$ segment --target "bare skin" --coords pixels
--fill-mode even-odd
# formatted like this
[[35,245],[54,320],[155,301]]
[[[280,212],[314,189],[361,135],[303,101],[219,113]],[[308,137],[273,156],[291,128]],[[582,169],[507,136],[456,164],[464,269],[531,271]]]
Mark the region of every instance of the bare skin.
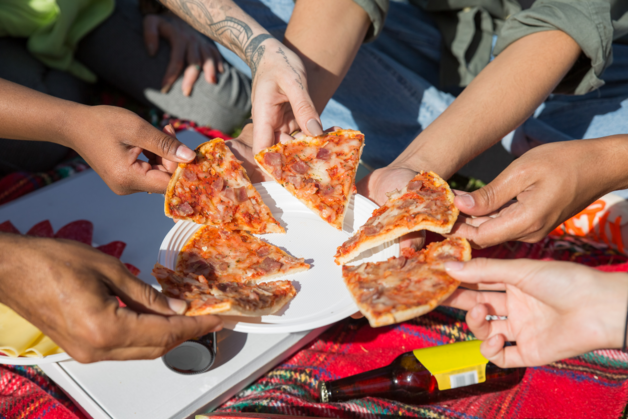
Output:
[[[0,233],[0,302],[10,307],[37,327],[76,360],[84,363],[104,360],[147,359],[159,357],[186,340],[220,329],[222,323],[219,317],[213,316],[188,317],[179,315],[185,311],[186,305],[184,301],[168,298],[132,275],[121,262],[90,247],[72,241],[25,237],[12,234]],[[119,305],[116,295],[126,304],[126,308]]]
[[538,242],[560,224],[581,211],[601,196],[615,190],[628,188],[628,175],[625,170],[625,163],[628,158],[628,135],[619,135],[596,139],[554,143],[540,146],[526,153],[515,161],[491,183],[471,194],[457,193],[454,203],[463,213],[452,231],[453,235],[467,238],[476,247],[492,246],[510,240],[529,242]]
[[[451,276],[465,283],[494,289],[498,288],[506,292],[490,292],[459,289],[443,304],[468,311],[466,317],[467,324],[477,338],[483,341],[480,352],[490,361],[503,368],[543,365],[598,349],[622,348],[628,297],[628,279],[624,273],[606,273],[574,263],[536,261],[523,259],[515,260],[478,259],[467,262],[448,262],[445,267]],[[487,314],[502,316],[508,316],[506,320],[486,321]],[[515,346],[504,346],[506,341],[516,342]]]
[[255,121],[253,146],[255,153],[273,144],[281,134],[289,134],[298,128],[310,135],[320,135],[322,131],[320,118],[308,93],[308,85],[305,67],[297,55],[273,37],[261,26],[230,0],[162,0],[167,7],[199,31],[233,51],[249,65],[253,76],[252,115]]

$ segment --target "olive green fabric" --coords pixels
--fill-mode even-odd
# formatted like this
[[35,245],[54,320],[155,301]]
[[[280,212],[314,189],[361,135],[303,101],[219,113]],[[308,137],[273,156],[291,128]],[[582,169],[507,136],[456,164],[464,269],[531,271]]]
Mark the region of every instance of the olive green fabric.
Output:
[[363,8],[368,15],[372,23],[372,25],[366,35],[365,42],[370,42],[376,38],[382,30],[388,10],[389,0],[355,0],[353,1]]
[[[612,43],[628,35],[628,0],[538,0],[523,11],[520,3],[527,4],[531,1],[501,0],[409,0],[410,3],[429,12],[437,24],[443,37],[443,51],[441,60],[440,87],[444,89],[467,86],[491,60],[491,54],[497,55],[513,42],[533,33],[552,30],[560,30],[571,36],[580,46],[583,52],[573,68],[556,89],[557,93],[585,94],[605,84],[600,77],[604,69],[612,63]],[[381,22],[368,11],[376,9],[386,15],[389,0],[354,0],[366,10],[373,22],[373,38],[381,32]],[[493,35],[498,35],[497,43],[492,49]]]
[[114,0],[1,0],[0,5],[0,36],[28,38],[27,49],[35,57],[50,68],[66,71],[75,76],[85,81],[92,82],[96,81],[96,75],[86,67],[74,59],[74,51],[78,43],[83,37],[107,18],[114,11]]

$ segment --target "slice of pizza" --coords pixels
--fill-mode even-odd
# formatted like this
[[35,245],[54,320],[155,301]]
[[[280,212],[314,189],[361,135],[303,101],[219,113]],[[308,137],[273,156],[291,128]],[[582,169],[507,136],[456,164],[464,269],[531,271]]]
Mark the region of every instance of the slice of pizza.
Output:
[[374,211],[372,215],[362,227],[350,238],[338,248],[335,257],[336,263],[340,265],[347,263],[364,251],[414,231],[427,230],[442,234],[449,233],[457,218],[459,211],[454,205],[454,195],[446,182],[433,172],[420,172],[400,191],[396,190],[388,194],[389,198],[385,204]]
[[256,161],[263,171],[283,186],[310,209],[335,228],[342,230],[345,213],[351,197],[355,190],[355,177],[364,144],[364,134],[353,130],[340,130],[315,137],[301,137],[285,144],[279,143],[262,151],[255,156]]
[[311,266],[302,259],[291,256],[281,249],[243,231],[233,231],[222,228],[209,226],[203,226],[192,236],[180,251],[176,262],[175,269],[178,273],[202,275],[209,279],[214,279],[222,282],[229,281],[245,282],[267,280],[308,270]]
[[244,230],[257,234],[270,233],[285,233],[284,229],[274,218],[258,192],[251,183],[243,167],[222,139],[214,139],[199,146],[196,150],[197,157],[192,163],[179,164],[170,181],[165,196],[165,214],[176,220],[186,220],[201,224],[223,226],[231,229]]
[[288,303],[296,294],[296,290],[290,281],[279,281],[269,282],[264,284],[210,281],[202,275],[181,275],[157,263],[153,270],[153,275],[162,287],[162,292],[169,297],[182,299],[188,302],[188,308],[184,315],[189,316],[212,314],[247,316],[261,316],[275,313]]
[[448,275],[444,268],[444,261],[467,261],[471,259],[471,247],[465,238],[449,238],[441,242],[431,244],[422,250],[417,252],[409,248],[404,249],[402,256],[389,258],[386,262],[366,263],[356,266],[343,265],[343,275],[344,281],[359,309],[368,319],[372,327],[378,327],[408,320],[431,311],[453,293],[460,283]]

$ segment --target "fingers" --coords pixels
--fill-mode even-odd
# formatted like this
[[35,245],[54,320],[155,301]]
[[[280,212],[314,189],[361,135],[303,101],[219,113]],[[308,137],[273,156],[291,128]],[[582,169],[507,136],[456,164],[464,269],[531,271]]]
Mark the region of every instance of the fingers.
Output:
[[487,309],[487,314],[493,315],[504,316],[508,316],[507,301],[507,296],[504,292],[477,291],[459,288],[454,293],[443,302],[442,305],[453,307],[467,311],[471,311],[480,304]]
[[157,53],[159,45],[159,33],[158,28],[161,18],[155,15],[147,15],[143,21],[143,35],[145,44],[148,52],[150,56],[154,56]]
[[195,42],[189,42],[187,48],[187,61],[188,65],[184,72],[182,83],[182,92],[184,96],[190,96],[193,87],[200,74],[201,68],[201,64],[203,61],[201,58],[201,53],[199,49],[199,45]]
[[159,33],[169,40],[171,48],[170,60],[163,79],[161,93],[167,93],[175,82],[183,69],[186,52],[186,43],[175,31],[172,25],[162,19],[159,24]]
[[292,86],[287,93],[294,116],[298,125],[307,135],[314,136],[323,135],[323,131],[319,116],[309,95],[307,92],[307,88],[300,88],[297,86]]
[[467,262],[445,262],[445,268],[448,274],[454,278],[462,282],[475,284],[480,283],[500,283],[521,286],[523,281],[534,271],[544,264],[543,262],[523,259],[515,260],[503,260],[495,259],[477,258]]
[[512,164],[507,168],[494,180],[486,186],[471,193],[462,193],[456,190],[456,195],[454,203],[459,210],[464,213],[469,215],[478,216],[486,215],[501,208],[505,204],[514,198],[521,192],[530,186],[529,179],[518,175],[516,168],[517,164]]
[[422,231],[413,232],[406,235],[401,238],[400,245],[400,250],[409,247],[415,250],[420,250],[424,246],[425,242],[426,234],[424,230],[420,230]]
[[357,312],[353,314],[350,317],[354,319],[359,319],[364,317],[364,316],[361,312]]
[[187,307],[186,301],[169,298],[164,295],[131,274],[125,269],[120,269],[116,275],[110,275],[109,279],[109,283],[116,295],[131,309],[137,312],[146,313],[154,313],[164,315],[168,315],[183,314]]
[[203,65],[203,71],[205,79],[208,83],[213,84],[217,84],[217,79],[216,72],[224,73],[224,68],[221,55],[216,48],[214,48],[208,44],[204,44],[201,48],[201,52]]
[[173,129],[169,128],[165,128],[163,132],[156,129],[146,123],[145,129],[141,136],[138,140],[135,145],[155,154],[155,155],[174,162],[186,163],[191,161],[196,157],[196,153],[177,139]]
[[483,356],[496,365],[501,368],[514,368],[527,366],[526,365],[517,345],[504,347],[507,339],[502,335],[496,335],[481,344],[480,350]]

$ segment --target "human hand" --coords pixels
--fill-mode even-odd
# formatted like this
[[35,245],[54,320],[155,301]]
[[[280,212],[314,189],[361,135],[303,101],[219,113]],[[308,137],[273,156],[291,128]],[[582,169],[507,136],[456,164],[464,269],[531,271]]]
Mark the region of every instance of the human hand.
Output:
[[173,15],[167,16],[151,14],[144,17],[143,23],[145,44],[150,55],[153,56],[158,52],[160,36],[168,40],[171,47],[170,61],[162,82],[162,93],[168,92],[183,70],[182,91],[184,96],[189,96],[195,83],[199,76],[202,68],[206,82],[216,85],[217,79],[217,73],[224,73],[222,57],[215,45],[179,18]]
[[255,161],[253,152],[251,146],[253,142],[253,128],[252,124],[247,124],[242,130],[242,131],[238,138],[225,142],[229,147],[237,159],[242,162],[242,164],[252,183],[257,183],[267,181],[272,181],[273,179],[262,171]]
[[491,183],[472,193],[456,192],[455,204],[462,213],[452,231],[453,235],[466,238],[476,247],[487,247],[511,240],[534,242],[541,240],[559,224],[578,213],[598,198],[614,189],[611,173],[614,169],[607,155],[613,150],[601,139],[546,144],[536,147],[513,162]]
[[[88,246],[73,241],[25,237],[9,234],[0,234],[0,252],[3,256],[0,266],[0,300],[38,328],[77,361],[85,363],[104,360],[149,359],[159,357],[186,340],[198,337],[221,328],[221,319],[215,316],[188,317],[179,315],[185,311],[186,305],[184,301],[166,297],[131,274],[120,261]],[[128,307],[121,307],[116,297],[120,298]]]
[[[386,203],[388,199],[387,194],[396,190],[400,190],[407,185],[410,180],[415,177],[417,173],[412,170],[401,167],[393,167],[389,166],[374,171],[365,177],[356,185],[358,193],[370,199],[380,206]],[[425,240],[425,231],[418,231],[403,236],[400,243],[400,248],[412,247],[417,250],[423,247]]]
[[[71,124],[66,124],[63,135],[64,140],[60,142],[78,152],[117,195],[124,195],[142,191],[162,194],[166,189],[172,173],[177,168],[177,162],[189,162],[195,158],[195,152],[177,140],[171,127],[167,127],[163,133],[135,114],[122,108],[106,106],[85,107],[81,106],[76,111]],[[149,162],[137,159],[142,152],[148,156]]]
[[254,122],[253,133],[253,153],[257,153],[263,149],[271,146],[299,128],[307,135],[316,136],[323,133],[319,116],[308,93],[307,78],[304,66],[299,57],[274,38],[266,38],[257,49],[257,59],[253,56],[251,66],[253,78],[252,97],[252,114]]
[[[449,262],[445,264],[448,274],[462,282],[490,287],[501,286],[506,292],[476,291],[459,288],[443,304],[468,311],[466,317],[467,324],[477,338],[484,341],[481,346],[482,355],[501,368],[544,365],[558,360],[575,356],[600,348],[619,348],[623,345],[624,328],[628,295],[628,281],[624,273],[605,273],[575,263],[525,260],[499,260],[478,258],[467,262]],[[488,315],[507,316],[506,320],[486,321]],[[503,347],[506,341],[516,342],[516,346]]]

